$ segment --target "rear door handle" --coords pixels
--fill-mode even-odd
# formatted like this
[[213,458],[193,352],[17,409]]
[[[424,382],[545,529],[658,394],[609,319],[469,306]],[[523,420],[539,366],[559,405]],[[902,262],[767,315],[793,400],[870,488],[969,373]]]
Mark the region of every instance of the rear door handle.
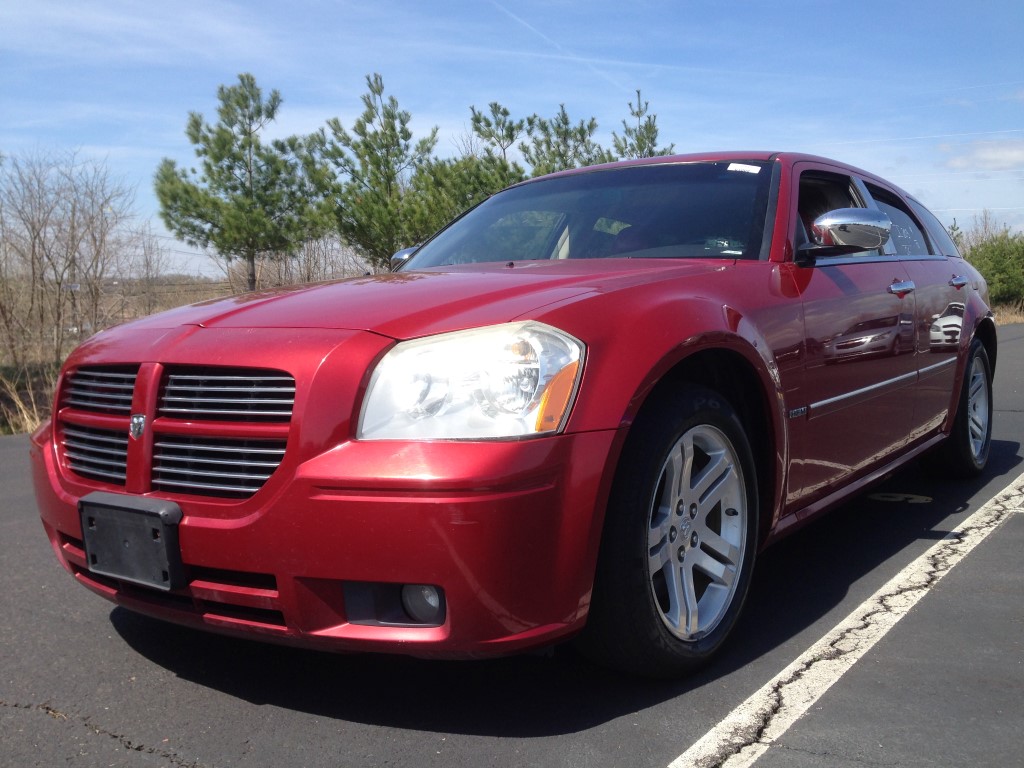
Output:
[[962,276],[957,275],[953,275],[948,283],[949,286],[959,290],[966,286],[969,282],[967,278]]
[[891,285],[887,289],[889,293],[901,298],[914,291],[916,286],[912,281],[906,281],[894,280]]

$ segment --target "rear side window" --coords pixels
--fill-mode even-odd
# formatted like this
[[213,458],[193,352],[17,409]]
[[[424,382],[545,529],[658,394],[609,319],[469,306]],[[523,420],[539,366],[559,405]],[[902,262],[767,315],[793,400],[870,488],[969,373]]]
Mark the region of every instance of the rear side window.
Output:
[[911,197],[909,201],[912,208],[927,229],[928,233],[942,255],[958,258],[962,257],[955,243],[948,232],[935,215]]
[[892,228],[889,241],[886,245],[886,252],[902,256],[919,256],[931,253],[924,233],[902,201],[894,195],[876,186],[868,184],[867,188],[880,209],[888,215],[892,223]]

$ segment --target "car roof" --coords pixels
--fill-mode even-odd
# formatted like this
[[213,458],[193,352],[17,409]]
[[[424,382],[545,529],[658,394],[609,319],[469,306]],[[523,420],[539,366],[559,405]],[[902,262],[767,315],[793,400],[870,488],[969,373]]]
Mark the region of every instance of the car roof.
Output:
[[889,181],[877,175],[847,163],[829,158],[801,152],[760,150],[748,151],[730,150],[680,154],[624,160],[564,170],[527,180],[513,186],[527,184],[543,179],[582,174],[629,167],[705,162],[750,161],[773,162],[778,160],[788,167],[798,162],[809,162],[834,166],[839,170],[858,175],[885,185],[896,191],[904,197],[910,197],[906,191]]

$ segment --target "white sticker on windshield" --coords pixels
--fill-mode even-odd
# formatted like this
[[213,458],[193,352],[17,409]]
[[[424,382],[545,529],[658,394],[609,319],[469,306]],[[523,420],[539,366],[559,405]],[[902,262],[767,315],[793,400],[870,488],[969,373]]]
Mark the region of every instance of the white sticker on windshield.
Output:
[[760,167],[747,164],[733,162],[728,165],[727,171],[739,171],[756,174],[760,172]]

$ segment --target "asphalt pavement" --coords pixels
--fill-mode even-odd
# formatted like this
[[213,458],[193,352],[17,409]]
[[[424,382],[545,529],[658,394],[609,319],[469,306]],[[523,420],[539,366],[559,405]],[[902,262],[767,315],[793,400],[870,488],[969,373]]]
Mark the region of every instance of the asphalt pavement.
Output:
[[[1024,325],[1002,326],[995,396],[994,444],[988,472],[968,484],[937,477],[917,463],[764,553],[758,564],[749,604],[732,640],[712,667],[684,681],[655,683],[630,679],[593,667],[570,649],[484,662],[431,662],[382,656],[343,656],[296,650],[209,635],[131,614],[82,589],[58,566],[37,518],[30,486],[26,436],[0,438],[0,766],[195,766],[467,766],[668,766],[878,591],[1024,473]],[[917,604],[756,758],[755,766],[1024,766],[1024,513],[1012,508],[986,538],[930,588]]]

